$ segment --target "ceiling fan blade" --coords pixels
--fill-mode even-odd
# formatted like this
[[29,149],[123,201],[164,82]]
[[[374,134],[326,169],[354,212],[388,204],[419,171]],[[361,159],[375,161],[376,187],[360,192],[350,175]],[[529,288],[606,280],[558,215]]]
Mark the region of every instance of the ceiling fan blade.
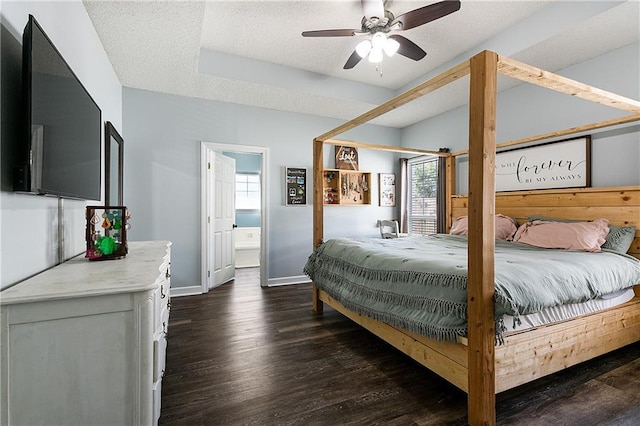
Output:
[[356,32],[360,32],[360,29],[332,29],[328,30],[303,31],[302,34],[303,37],[340,37],[355,36]]
[[354,51],[349,58],[345,64],[343,68],[344,69],[351,69],[360,62],[362,58],[361,57],[356,51]]
[[445,0],[440,2],[425,6],[408,12],[397,17],[391,22],[391,26],[400,22],[403,30],[408,30],[443,17],[460,9],[461,3],[459,0]]
[[399,54],[414,60],[418,61],[426,56],[426,52],[417,45],[408,39],[400,35],[394,34],[388,37],[398,42],[400,46],[397,52]]
[[373,18],[371,17],[384,18],[385,16],[384,4],[383,0],[361,0],[362,7],[364,16],[368,19]]

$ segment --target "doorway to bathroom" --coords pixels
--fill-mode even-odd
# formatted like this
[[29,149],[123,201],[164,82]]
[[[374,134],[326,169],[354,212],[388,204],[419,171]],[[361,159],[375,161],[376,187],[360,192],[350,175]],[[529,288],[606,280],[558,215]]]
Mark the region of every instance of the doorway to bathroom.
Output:
[[267,232],[267,166],[268,148],[263,147],[202,142],[201,146],[202,170],[201,194],[202,208],[202,231],[201,235],[202,255],[202,292],[207,292],[212,288],[232,280],[235,276],[236,268],[247,270],[251,268],[259,271],[261,286],[267,287],[268,267]]

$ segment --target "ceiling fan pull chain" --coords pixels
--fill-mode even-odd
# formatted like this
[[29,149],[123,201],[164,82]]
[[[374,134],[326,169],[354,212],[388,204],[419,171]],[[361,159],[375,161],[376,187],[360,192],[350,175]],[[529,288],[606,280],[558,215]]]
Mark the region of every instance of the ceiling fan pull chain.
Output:
[[380,62],[376,64],[376,71],[379,73],[380,77],[383,77],[382,62]]

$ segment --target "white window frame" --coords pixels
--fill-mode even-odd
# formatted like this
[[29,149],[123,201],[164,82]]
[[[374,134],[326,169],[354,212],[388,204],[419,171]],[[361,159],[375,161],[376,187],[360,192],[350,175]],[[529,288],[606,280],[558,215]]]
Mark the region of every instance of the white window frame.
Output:
[[[236,210],[241,211],[261,211],[261,193],[260,195],[261,182],[260,173],[240,172],[236,172],[235,176],[236,188],[235,197],[236,195]],[[258,191],[253,191],[249,190],[249,184],[254,184]],[[243,200],[254,201],[254,205],[250,205],[244,204]],[[245,177],[245,182],[239,182],[239,177]],[[249,181],[249,178],[253,178],[257,176],[257,181]],[[246,184],[246,190],[241,189],[241,184]],[[249,197],[249,194],[257,194],[257,196]]]

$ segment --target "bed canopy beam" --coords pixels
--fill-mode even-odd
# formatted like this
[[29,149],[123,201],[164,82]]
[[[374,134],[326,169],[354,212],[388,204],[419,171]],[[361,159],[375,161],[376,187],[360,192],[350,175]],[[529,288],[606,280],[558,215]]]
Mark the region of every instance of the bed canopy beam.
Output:
[[361,142],[335,139],[331,139],[323,141],[326,144],[345,146],[378,150],[392,152],[422,155],[427,155],[443,157],[447,157],[451,155],[450,153],[437,151],[413,148],[408,148],[396,146],[392,146],[373,144]]
[[[623,117],[597,122],[584,125],[538,135],[514,140],[496,144],[496,149],[499,149],[513,146],[542,140],[546,140],[571,135],[575,135],[592,130],[630,123],[640,121],[640,114],[634,114]],[[466,149],[450,153],[452,157],[455,157],[468,154],[470,150]]]
[[607,106],[640,114],[640,102],[617,94],[593,87],[577,81],[555,74],[545,71],[541,69],[515,60],[504,56],[498,56],[498,71],[503,75],[563,93]]
[[424,82],[402,94],[397,96],[373,109],[316,138],[318,140],[325,141],[343,133],[351,129],[368,122],[384,114],[438,89],[448,84],[465,76],[469,73],[469,61],[466,61]]

